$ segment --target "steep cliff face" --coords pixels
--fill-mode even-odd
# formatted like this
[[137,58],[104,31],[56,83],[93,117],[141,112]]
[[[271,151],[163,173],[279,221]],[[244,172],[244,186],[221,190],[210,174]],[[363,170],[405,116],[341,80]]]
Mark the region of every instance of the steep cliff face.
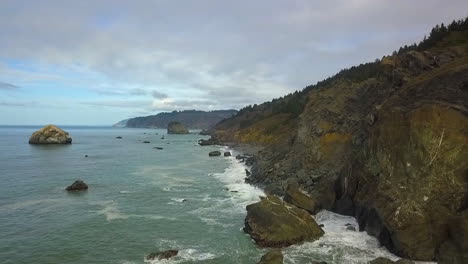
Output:
[[[259,139],[256,143],[266,145],[265,151],[260,152],[248,182],[264,186],[268,192],[283,194],[288,184],[292,182],[297,183],[312,196],[318,207],[357,217],[361,229],[379,238],[381,243],[400,256],[420,260],[438,259],[443,263],[466,263],[465,242],[468,238],[466,232],[461,235],[453,231],[455,223],[462,230],[465,222],[468,199],[468,65],[468,31],[460,41],[459,31],[426,50],[413,50],[385,58],[371,67],[378,69],[367,77],[357,81],[342,77],[335,78],[323,85],[306,93],[306,104],[298,118],[287,120],[291,125],[290,136],[281,136],[280,130],[269,131],[277,138],[276,144]],[[266,129],[259,121],[253,124],[242,128],[226,130],[224,125],[219,126],[217,132],[228,134],[225,139],[244,141],[245,131]]]

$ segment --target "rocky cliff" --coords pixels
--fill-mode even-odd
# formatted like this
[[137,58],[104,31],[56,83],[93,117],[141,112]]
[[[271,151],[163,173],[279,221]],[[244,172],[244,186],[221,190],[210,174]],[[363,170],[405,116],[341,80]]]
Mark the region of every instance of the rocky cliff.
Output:
[[210,129],[217,123],[226,118],[232,117],[238,111],[234,110],[221,110],[204,112],[206,111],[187,110],[185,111],[181,111],[165,112],[150,116],[130,118],[130,119],[120,121],[113,126],[118,127],[145,128],[166,128],[170,122],[177,121],[182,123],[190,129]]
[[[468,162],[468,23],[466,19],[442,34],[438,33],[418,45],[405,48],[379,60],[343,71],[333,77],[297,93],[289,95],[276,101],[242,110],[234,117],[216,125],[215,135],[219,140],[265,145],[264,151],[258,153],[249,182],[264,186],[270,193],[283,194],[290,183],[298,184],[313,197],[314,206],[357,217],[361,229],[379,238],[380,242],[393,252],[403,257],[419,260],[438,260],[442,263],[468,263],[467,249]],[[284,106],[299,96],[300,114],[296,109],[278,108],[278,104]]]

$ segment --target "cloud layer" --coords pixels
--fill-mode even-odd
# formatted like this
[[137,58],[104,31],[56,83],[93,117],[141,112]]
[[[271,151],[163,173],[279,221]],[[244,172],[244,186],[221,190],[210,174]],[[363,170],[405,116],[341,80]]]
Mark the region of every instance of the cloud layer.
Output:
[[[40,2],[30,0],[1,0],[0,5],[0,64],[0,89],[5,91],[11,82],[29,90],[32,97],[41,94],[38,90],[47,91],[45,96],[54,95],[71,99],[70,106],[99,108],[96,113],[102,113],[102,107],[123,108],[131,115],[178,109],[205,109],[238,108],[248,104],[259,103],[297,90],[331,75],[345,67],[372,60],[390,52],[402,45],[418,41],[435,24],[467,16],[468,4],[465,0],[424,0],[418,1],[388,0],[376,1],[366,0],[316,1],[304,0],[278,1],[274,0],[242,1],[193,0],[189,1],[147,0],[135,1],[113,0],[82,1],[44,0]],[[116,120],[128,116],[115,116]],[[7,98],[13,103],[16,97]]]

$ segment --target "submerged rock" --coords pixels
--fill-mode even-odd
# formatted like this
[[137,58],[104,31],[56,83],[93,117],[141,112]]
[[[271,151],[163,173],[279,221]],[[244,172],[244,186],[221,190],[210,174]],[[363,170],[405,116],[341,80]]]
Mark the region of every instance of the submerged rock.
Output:
[[209,156],[220,156],[221,154],[221,152],[219,151],[211,151],[210,153],[209,151]]
[[258,245],[265,247],[284,247],[305,241],[312,241],[316,240],[322,236],[324,232],[308,212],[284,202],[279,198],[270,194],[259,202],[247,206],[247,215],[245,219],[245,224],[244,231],[252,237]]
[[294,183],[288,185],[286,191],[284,198],[284,202],[285,201],[300,208],[305,210],[313,214],[317,213],[320,209],[315,199],[314,199],[309,195],[304,192],[299,186],[298,184]]
[[263,255],[261,259],[257,264],[282,264],[283,262],[283,255],[280,249],[274,249]]
[[66,188],[66,191],[83,191],[88,189],[88,185],[84,183],[84,182],[80,180],[76,180],[74,183]]
[[179,122],[174,122],[176,121],[172,122],[171,122],[168,124],[167,131],[168,134],[189,134],[189,130],[181,123]]
[[177,255],[178,254],[178,250],[169,250],[165,251],[153,253],[151,253],[145,258],[148,260],[153,260],[157,259],[159,260],[168,259],[173,257]]
[[153,147],[153,149],[163,150],[163,148],[161,147]]
[[143,143],[150,143],[150,141],[143,141]]
[[117,136],[116,139],[122,139],[122,137],[121,136]]
[[72,139],[67,132],[53,125],[48,125],[38,130],[32,134],[29,140],[29,144],[70,144],[72,143]]

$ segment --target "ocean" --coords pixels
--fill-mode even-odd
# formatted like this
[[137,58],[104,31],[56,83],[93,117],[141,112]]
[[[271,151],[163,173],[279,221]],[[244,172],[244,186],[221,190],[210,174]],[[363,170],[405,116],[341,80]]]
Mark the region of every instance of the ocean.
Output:
[[[167,135],[164,129],[137,129],[102,127],[61,127],[73,137],[73,145],[28,145],[29,136],[40,127],[24,126],[1,126],[0,131],[0,263],[33,263],[38,264],[61,263],[117,263],[121,264],[146,263],[145,256],[150,253],[171,249],[178,249],[180,254],[172,259],[149,263],[256,263],[267,250],[258,248],[242,229],[246,213],[245,206],[259,200],[263,190],[244,183],[246,166],[235,159],[236,151],[218,146],[197,146],[198,139],[207,137],[195,133],[186,135]],[[358,228],[354,218],[323,211],[316,216],[317,222],[324,224],[325,235],[317,241],[294,246],[284,249],[285,263],[310,263],[314,261],[325,261],[329,263],[364,263],[379,256],[398,259],[384,248],[380,247],[376,239],[363,232],[347,230],[345,225],[350,224]],[[79,178],[89,185],[88,191],[72,193],[63,190]],[[208,153],[213,150],[230,151],[234,154],[230,157],[209,157]]]

